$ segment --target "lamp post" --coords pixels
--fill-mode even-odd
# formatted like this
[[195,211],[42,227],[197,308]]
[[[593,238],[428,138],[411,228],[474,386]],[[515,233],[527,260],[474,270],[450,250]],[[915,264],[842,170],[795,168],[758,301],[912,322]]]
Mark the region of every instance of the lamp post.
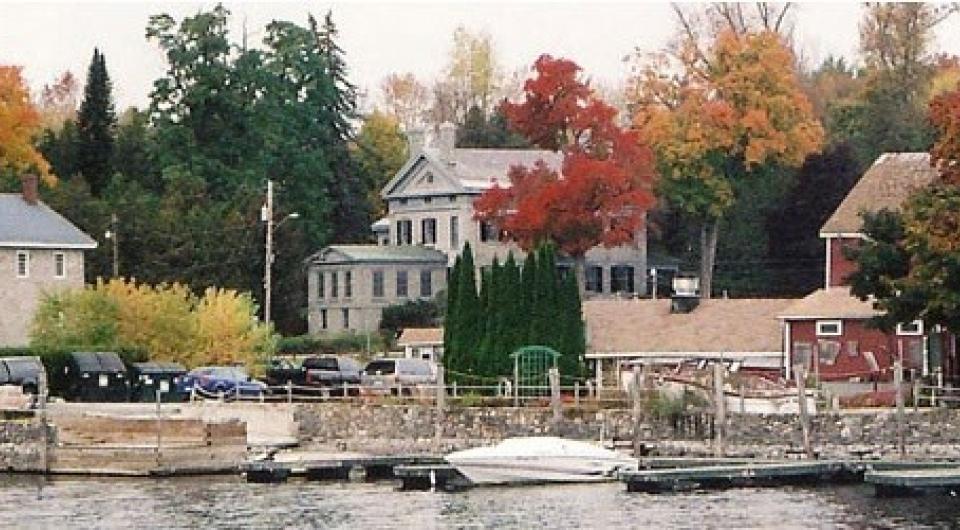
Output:
[[296,212],[290,213],[278,222],[274,221],[273,181],[268,179],[266,201],[264,205],[261,209],[261,220],[266,223],[265,240],[264,300],[264,320],[268,325],[271,323],[272,281],[272,265],[274,260],[273,245],[273,231],[285,221],[289,219],[296,219],[300,215]]

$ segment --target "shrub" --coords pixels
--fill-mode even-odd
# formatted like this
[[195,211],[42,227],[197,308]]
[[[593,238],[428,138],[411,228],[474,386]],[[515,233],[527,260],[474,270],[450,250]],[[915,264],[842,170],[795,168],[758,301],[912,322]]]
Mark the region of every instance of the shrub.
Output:
[[438,303],[432,300],[416,300],[390,306],[383,309],[380,325],[380,329],[392,340],[397,337],[400,330],[409,327],[434,327],[438,325],[441,313]]
[[[351,333],[344,333],[335,335],[321,336],[304,335],[280,338],[275,348],[278,354],[302,356],[313,355],[331,355],[345,353],[359,353],[367,351],[368,338],[367,334]],[[377,333],[369,334],[369,350],[372,352],[385,350],[386,345],[381,337]]]

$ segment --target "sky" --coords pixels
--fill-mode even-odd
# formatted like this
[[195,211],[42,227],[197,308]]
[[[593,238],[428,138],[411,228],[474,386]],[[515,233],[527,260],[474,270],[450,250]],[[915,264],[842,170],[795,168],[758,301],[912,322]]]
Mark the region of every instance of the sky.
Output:
[[[676,29],[672,12],[668,3],[626,2],[360,2],[316,2],[223,2],[232,13],[231,34],[239,41],[245,20],[250,41],[261,39],[263,26],[274,18],[304,23],[309,12],[319,16],[332,8],[353,82],[376,97],[380,80],[392,72],[412,72],[426,82],[437,77],[446,62],[457,25],[491,34],[500,62],[508,72],[530,64],[543,52],[576,60],[592,78],[611,85],[625,78],[628,71],[622,58],[636,49],[648,52],[661,50]],[[105,54],[118,108],[147,105],[153,81],[164,74],[166,64],[158,45],[145,39],[145,28],[150,14],[168,13],[178,20],[217,5],[213,2],[180,1],[176,2],[3,2],[0,11],[0,63],[21,65],[32,90],[37,91],[67,69],[83,80],[95,46]],[[856,58],[861,7],[857,2],[836,3],[801,3],[797,12],[797,37],[805,57],[814,64],[829,54]],[[936,50],[960,54],[960,14],[938,27]]]

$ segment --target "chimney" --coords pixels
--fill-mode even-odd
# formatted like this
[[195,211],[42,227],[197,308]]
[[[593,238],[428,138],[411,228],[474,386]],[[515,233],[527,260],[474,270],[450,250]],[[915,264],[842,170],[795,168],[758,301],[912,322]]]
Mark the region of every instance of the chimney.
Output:
[[438,146],[440,158],[448,162],[453,162],[453,152],[455,145],[455,126],[449,122],[445,122],[440,125],[439,130]]
[[406,133],[410,156],[414,156],[423,149],[425,134],[422,128],[412,128]]
[[22,190],[22,197],[25,202],[30,205],[36,205],[38,201],[38,179],[37,175],[31,174],[25,174],[21,176]]
[[671,313],[691,313],[699,304],[699,277],[695,276],[679,276],[673,277],[673,294],[671,298]]

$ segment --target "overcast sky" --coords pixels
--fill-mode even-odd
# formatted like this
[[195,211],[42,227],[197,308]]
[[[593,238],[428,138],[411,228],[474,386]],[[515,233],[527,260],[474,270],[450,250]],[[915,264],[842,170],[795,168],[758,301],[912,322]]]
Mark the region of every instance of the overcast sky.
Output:
[[[622,58],[636,48],[654,52],[665,44],[676,26],[668,3],[520,2],[491,3],[445,2],[224,2],[232,14],[231,33],[239,40],[244,19],[252,40],[262,39],[262,29],[269,20],[282,19],[304,23],[308,12],[319,15],[332,8],[353,82],[376,93],[380,79],[392,72],[412,71],[423,80],[432,80],[445,65],[453,31],[459,25],[488,32],[493,37],[499,60],[509,70],[531,63],[541,52],[568,57],[579,62],[590,76],[608,83],[624,78],[626,71]],[[21,64],[32,89],[38,90],[66,69],[83,79],[95,45],[105,53],[118,107],[146,104],[153,81],[164,73],[165,63],[157,45],[143,37],[149,15],[166,12],[178,19],[215,6],[216,2],[73,2],[3,3],[0,19],[0,64]],[[797,35],[806,56],[815,62],[829,53],[856,58],[860,4],[848,3],[803,3],[797,11]],[[938,27],[937,50],[960,54],[960,15]]]

